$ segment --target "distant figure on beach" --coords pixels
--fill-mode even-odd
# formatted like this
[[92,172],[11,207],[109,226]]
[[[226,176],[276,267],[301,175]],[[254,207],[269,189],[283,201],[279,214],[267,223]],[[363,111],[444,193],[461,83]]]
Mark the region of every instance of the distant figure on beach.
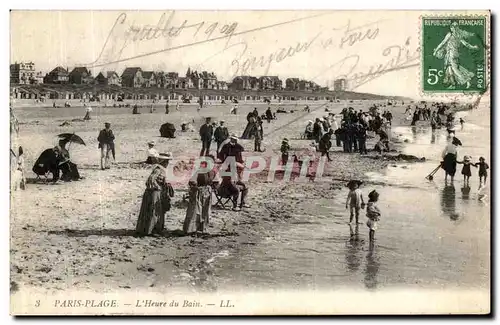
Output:
[[99,143],[98,147],[101,151],[101,163],[100,161],[101,170],[110,169],[110,155],[114,150],[114,143],[115,137],[110,127],[112,125],[106,121],[105,128],[101,130],[99,134],[97,139]]
[[445,171],[445,182],[447,182],[448,174],[450,177],[452,182],[453,182],[456,171],[457,160],[458,152],[458,146],[460,143],[457,138],[453,137],[452,141],[449,142],[442,153],[443,160],[441,166]]
[[311,120],[309,120],[308,123],[305,128],[304,134],[304,138],[308,140],[310,140],[314,139],[313,130],[313,121]]
[[139,105],[135,104],[133,106],[132,114],[140,114],[140,112],[138,110],[138,106]]
[[136,226],[136,234],[139,236],[148,236],[150,235],[157,236],[161,235],[164,229],[165,215],[170,209],[171,205],[170,201],[174,194],[173,188],[167,181],[167,173],[166,168],[169,162],[172,158],[171,154],[159,155],[158,158],[159,164],[155,165],[146,182],[146,188],[143,195],[140,211]]
[[465,122],[463,118],[460,118],[459,121],[461,126],[461,130],[465,129],[464,128],[464,124]]
[[230,114],[234,114],[235,116],[237,113],[238,105],[236,102],[232,107],[230,111]]
[[362,182],[361,181],[351,180],[347,185],[349,189],[349,193],[348,193],[346,201],[346,209],[350,208],[350,215],[349,224],[351,224],[355,216],[356,224],[359,224],[359,214],[361,209],[364,209],[365,204],[362,192],[359,188]]
[[156,149],[155,146],[155,142],[153,141],[149,141],[148,144],[148,156],[146,160],[146,163],[149,164],[155,164],[159,163],[158,158],[160,154],[159,153]]
[[85,113],[84,120],[89,120],[91,119],[90,114],[91,111],[92,113],[92,109],[90,105],[86,106],[88,105],[84,104],[86,115]]
[[[197,233],[205,233],[209,225],[212,202],[212,183],[216,175],[215,169],[209,170],[211,171],[196,174],[196,179],[189,180],[189,202],[183,226],[183,230],[185,234]],[[203,161],[201,164],[201,168],[207,168],[207,162]],[[210,156],[209,157],[214,161],[214,157]]]
[[208,156],[210,152],[210,148],[212,140],[213,134],[213,127],[211,124],[211,118],[207,116],[205,124],[203,124],[200,128],[199,133],[202,143],[202,148],[200,152],[200,156]]
[[178,101],[176,104],[176,111],[180,111],[180,105]]
[[[488,174],[487,170],[489,169],[489,165],[485,162],[485,158],[484,157],[480,157],[479,160],[479,162],[474,164],[475,167],[479,167],[479,174],[480,184],[486,184],[486,179],[487,181]],[[484,183],[483,180],[483,176],[484,178]]]
[[25,161],[24,159],[23,148],[19,145],[18,152],[16,159],[17,167],[12,177],[14,181],[14,190],[17,190],[17,186],[18,187],[22,190],[26,190],[26,186],[25,165]]
[[367,224],[369,231],[369,238],[370,244],[373,244],[375,232],[378,228],[378,224],[380,220],[381,213],[379,209],[376,204],[378,202],[379,194],[374,190],[368,194],[369,199],[366,210],[366,215],[368,219]]
[[263,152],[261,148],[261,145],[263,137],[263,131],[262,122],[260,119],[259,122],[256,123],[256,127],[254,133],[254,151],[257,152]]
[[332,160],[329,155],[329,151],[331,147],[331,139],[333,134],[333,130],[331,128],[328,132],[323,135],[319,143],[319,151],[321,152],[321,156],[326,156],[329,162],[332,161]]
[[273,118],[273,114],[271,110],[271,107],[269,106],[266,111],[265,114],[266,118],[268,122],[269,124]]
[[285,137],[282,141],[281,148],[280,147],[281,155],[281,162],[284,167],[287,163],[289,158],[289,152],[291,149],[290,145],[289,144],[289,140],[286,138]]
[[315,142],[318,143],[320,142],[322,134],[322,124],[320,118],[316,118],[315,122],[313,126],[313,134]]
[[165,108],[165,114],[169,114],[169,101],[167,98]]

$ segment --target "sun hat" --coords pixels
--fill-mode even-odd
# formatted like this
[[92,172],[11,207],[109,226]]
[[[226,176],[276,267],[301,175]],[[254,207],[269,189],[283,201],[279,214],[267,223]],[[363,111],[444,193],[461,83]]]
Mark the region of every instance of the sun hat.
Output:
[[238,140],[238,137],[234,134],[233,133],[230,137],[230,139],[237,140]]
[[289,141],[286,137],[285,139],[284,137],[283,142],[288,142]]
[[153,141],[149,141],[147,144],[151,146],[155,146],[155,141],[151,140]]

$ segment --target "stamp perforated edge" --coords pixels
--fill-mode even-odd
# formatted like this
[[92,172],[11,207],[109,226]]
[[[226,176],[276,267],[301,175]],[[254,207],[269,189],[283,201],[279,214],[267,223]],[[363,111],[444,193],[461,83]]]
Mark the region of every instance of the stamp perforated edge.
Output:
[[[487,14],[475,14],[459,13],[455,14],[442,12],[433,14],[425,14],[419,16],[418,31],[418,35],[420,47],[420,64],[417,75],[418,79],[417,85],[418,89],[417,93],[422,97],[442,97],[451,98],[455,100],[461,97],[473,98],[477,96],[481,97],[485,94],[489,94],[490,92],[491,79],[490,75],[491,63],[491,12],[489,9]],[[477,18],[485,18],[485,67],[486,65],[485,76],[486,88],[484,92],[474,91],[451,91],[449,92],[445,91],[435,92],[423,90],[423,79],[422,75],[423,67],[423,18],[441,18],[445,19],[447,18],[451,19],[466,18],[472,19]]]

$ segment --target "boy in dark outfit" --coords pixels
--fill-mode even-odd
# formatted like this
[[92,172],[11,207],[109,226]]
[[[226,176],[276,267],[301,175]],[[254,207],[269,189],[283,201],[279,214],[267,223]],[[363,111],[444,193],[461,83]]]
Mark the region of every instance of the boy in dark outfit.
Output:
[[362,154],[367,154],[366,141],[367,137],[367,133],[366,129],[364,125],[360,125],[358,128],[357,136],[359,145],[359,153]]

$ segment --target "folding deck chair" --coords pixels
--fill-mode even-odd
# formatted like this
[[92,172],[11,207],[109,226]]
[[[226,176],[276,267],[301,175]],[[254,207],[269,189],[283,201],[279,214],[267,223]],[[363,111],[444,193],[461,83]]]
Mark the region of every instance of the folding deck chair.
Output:
[[227,206],[230,201],[231,203],[231,209],[234,204],[232,196],[227,196],[221,195],[219,190],[220,184],[219,182],[214,181],[211,186],[212,188],[217,201],[214,205],[224,209],[228,208]]

